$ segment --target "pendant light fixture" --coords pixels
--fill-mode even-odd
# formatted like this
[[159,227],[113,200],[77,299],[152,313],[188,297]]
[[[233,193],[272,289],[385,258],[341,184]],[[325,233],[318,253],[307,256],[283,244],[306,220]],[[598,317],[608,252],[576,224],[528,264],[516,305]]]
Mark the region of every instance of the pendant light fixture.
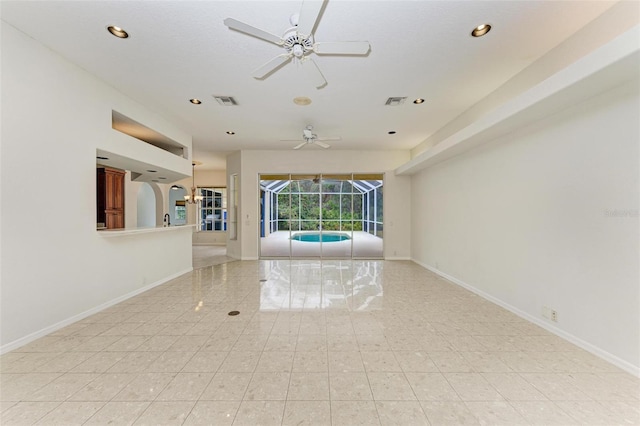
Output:
[[191,195],[185,195],[184,198],[187,203],[192,204],[196,204],[202,200],[204,196],[198,195],[196,195],[195,178],[195,167],[196,163],[192,161],[192,180]]

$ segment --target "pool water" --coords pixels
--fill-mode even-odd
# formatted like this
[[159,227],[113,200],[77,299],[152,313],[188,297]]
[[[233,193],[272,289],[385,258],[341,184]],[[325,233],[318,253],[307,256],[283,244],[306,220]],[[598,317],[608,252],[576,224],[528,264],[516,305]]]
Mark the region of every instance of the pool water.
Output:
[[303,242],[320,242],[324,243],[335,242],[343,241],[351,239],[348,235],[338,233],[316,232],[312,232],[308,233],[302,233],[294,234],[290,239]]

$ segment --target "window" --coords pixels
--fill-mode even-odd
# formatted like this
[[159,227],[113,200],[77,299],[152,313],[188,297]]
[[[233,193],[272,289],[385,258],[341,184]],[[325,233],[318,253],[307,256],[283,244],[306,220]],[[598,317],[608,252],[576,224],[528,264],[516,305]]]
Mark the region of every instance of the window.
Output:
[[176,202],[174,216],[176,223],[176,224],[181,223],[186,223],[186,202],[183,200],[177,200]]
[[198,193],[203,197],[198,209],[199,227],[200,231],[227,231],[227,199],[226,188],[221,188],[203,187],[198,189]]

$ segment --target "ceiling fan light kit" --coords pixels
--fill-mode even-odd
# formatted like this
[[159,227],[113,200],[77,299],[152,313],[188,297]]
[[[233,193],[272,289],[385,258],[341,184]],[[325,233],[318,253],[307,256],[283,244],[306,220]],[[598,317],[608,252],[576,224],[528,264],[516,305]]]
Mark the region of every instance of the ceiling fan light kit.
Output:
[[303,1],[300,12],[291,16],[290,23],[294,26],[287,30],[282,37],[273,34],[232,18],[226,18],[223,23],[231,29],[268,41],[284,48],[286,52],[275,57],[253,71],[252,76],[257,79],[264,79],[281,67],[294,59],[302,65],[302,70],[318,89],[323,87],[328,83],[317,65],[310,55],[314,53],[318,55],[367,55],[370,49],[370,44],[365,41],[315,42],[313,31],[321,11],[327,0],[322,1]]

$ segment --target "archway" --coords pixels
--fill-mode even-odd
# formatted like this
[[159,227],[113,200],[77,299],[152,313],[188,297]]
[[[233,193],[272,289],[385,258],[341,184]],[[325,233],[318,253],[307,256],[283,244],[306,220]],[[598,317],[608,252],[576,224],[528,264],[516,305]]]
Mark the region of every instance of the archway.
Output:
[[137,227],[155,227],[157,222],[156,217],[156,194],[152,187],[147,183],[142,183],[138,191],[137,198]]

